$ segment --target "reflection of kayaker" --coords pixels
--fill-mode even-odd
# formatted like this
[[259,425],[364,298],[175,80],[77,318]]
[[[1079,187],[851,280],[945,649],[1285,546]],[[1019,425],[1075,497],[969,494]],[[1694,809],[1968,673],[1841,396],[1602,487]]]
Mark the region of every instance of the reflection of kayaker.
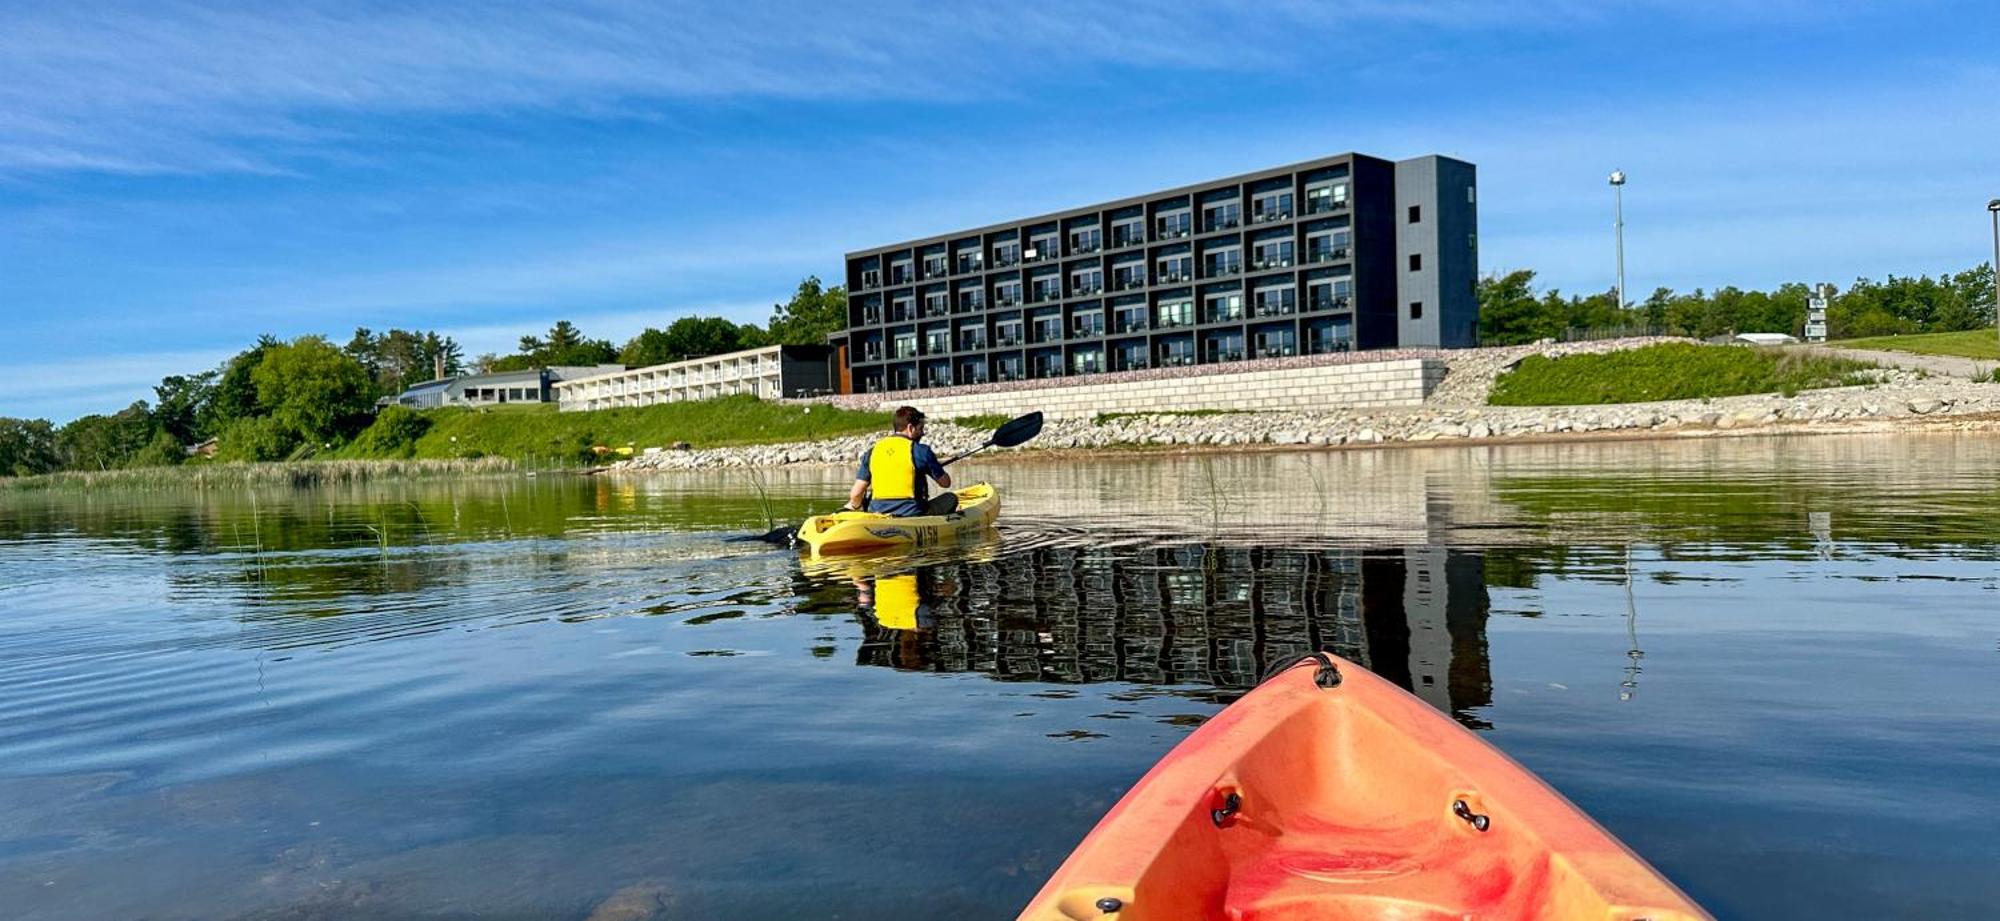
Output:
[[922,569],[915,572],[856,581],[857,591],[862,609],[881,627],[888,630],[933,630],[937,620],[936,604],[954,593],[954,587],[949,581],[938,578],[933,569]]
[[926,568],[912,572],[871,578],[857,577],[854,582],[862,615],[876,627],[864,641],[860,650],[864,663],[871,654],[870,649],[887,650],[888,664],[901,668],[925,668],[929,664],[924,652],[925,639],[934,633],[938,620],[938,606],[956,591],[951,580],[939,578],[935,570]]

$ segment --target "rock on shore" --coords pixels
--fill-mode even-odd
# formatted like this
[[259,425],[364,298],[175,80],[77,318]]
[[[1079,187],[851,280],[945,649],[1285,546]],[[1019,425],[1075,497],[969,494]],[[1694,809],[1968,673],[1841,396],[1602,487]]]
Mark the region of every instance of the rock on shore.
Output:
[[[1603,432],[1666,437],[1947,427],[1962,417],[1961,425],[2000,428],[2000,384],[1924,375],[1897,369],[1878,370],[1875,384],[1802,392],[1790,397],[1777,394],[1631,404],[1545,407],[1483,406],[1495,376],[1531,352],[1598,350],[1605,344],[1477,350],[1454,357],[1448,378],[1422,407],[1392,409],[1120,416],[1100,421],[1085,419],[1050,421],[1039,438],[1023,451],[1084,450],[1134,446],[1226,447],[1260,445],[1329,447],[1587,436]],[[853,464],[878,435],[872,433],[815,442],[732,448],[659,451],[618,462],[612,471]],[[927,438],[942,457],[974,448],[989,434],[938,421]]]

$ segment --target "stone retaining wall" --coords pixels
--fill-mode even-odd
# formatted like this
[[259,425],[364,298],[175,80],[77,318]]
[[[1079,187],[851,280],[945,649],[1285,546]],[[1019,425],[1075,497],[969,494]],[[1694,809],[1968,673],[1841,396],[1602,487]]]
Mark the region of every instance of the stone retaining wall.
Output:
[[1199,410],[1308,411],[1419,406],[1446,375],[1446,364],[1441,358],[1423,357],[1387,361],[1243,371],[1218,371],[1212,374],[1145,380],[933,396],[919,392],[876,403],[881,410],[892,410],[903,402],[914,402],[929,416],[944,419],[985,414],[1012,415],[1038,409],[1051,419],[1088,418],[1101,413],[1165,412]]

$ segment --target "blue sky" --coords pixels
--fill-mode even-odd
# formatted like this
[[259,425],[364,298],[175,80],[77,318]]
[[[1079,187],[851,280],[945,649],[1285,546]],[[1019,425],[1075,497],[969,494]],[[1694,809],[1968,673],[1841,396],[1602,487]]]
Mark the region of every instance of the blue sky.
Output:
[[2000,8],[1990,3],[1374,1],[1122,4],[760,3],[40,3],[0,0],[0,306],[20,369],[0,400],[0,415],[68,418],[146,398],[159,376],[211,367],[261,333],[349,335],[356,326],[440,329],[475,353],[497,351],[561,318],[614,341],[694,312],[761,321],[805,274],[837,279],[843,251],[1349,150],[1395,158],[1439,151],[1480,166],[1482,270],[1533,268],[1562,290],[1606,290],[1613,280],[1609,170],[1627,170],[1628,274],[1633,291],[1956,271],[1991,258],[1985,204],[2000,188]]

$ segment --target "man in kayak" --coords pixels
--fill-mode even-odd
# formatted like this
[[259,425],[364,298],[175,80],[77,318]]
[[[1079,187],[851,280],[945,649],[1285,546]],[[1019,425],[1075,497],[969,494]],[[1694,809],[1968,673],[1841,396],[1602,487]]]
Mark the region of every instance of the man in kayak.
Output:
[[878,441],[862,454],[860,466],[845,510],[857,510],[865,507],[867,511],[904,517],[947,514],[957,509],[957,495],[948,492],[930,501],[928,480],[935,480],[941,488],[950,489],[951,478],[930,448],[921,442],[925,427],[925,415],[914,407],[904,406],[895,410],[892,434]]

